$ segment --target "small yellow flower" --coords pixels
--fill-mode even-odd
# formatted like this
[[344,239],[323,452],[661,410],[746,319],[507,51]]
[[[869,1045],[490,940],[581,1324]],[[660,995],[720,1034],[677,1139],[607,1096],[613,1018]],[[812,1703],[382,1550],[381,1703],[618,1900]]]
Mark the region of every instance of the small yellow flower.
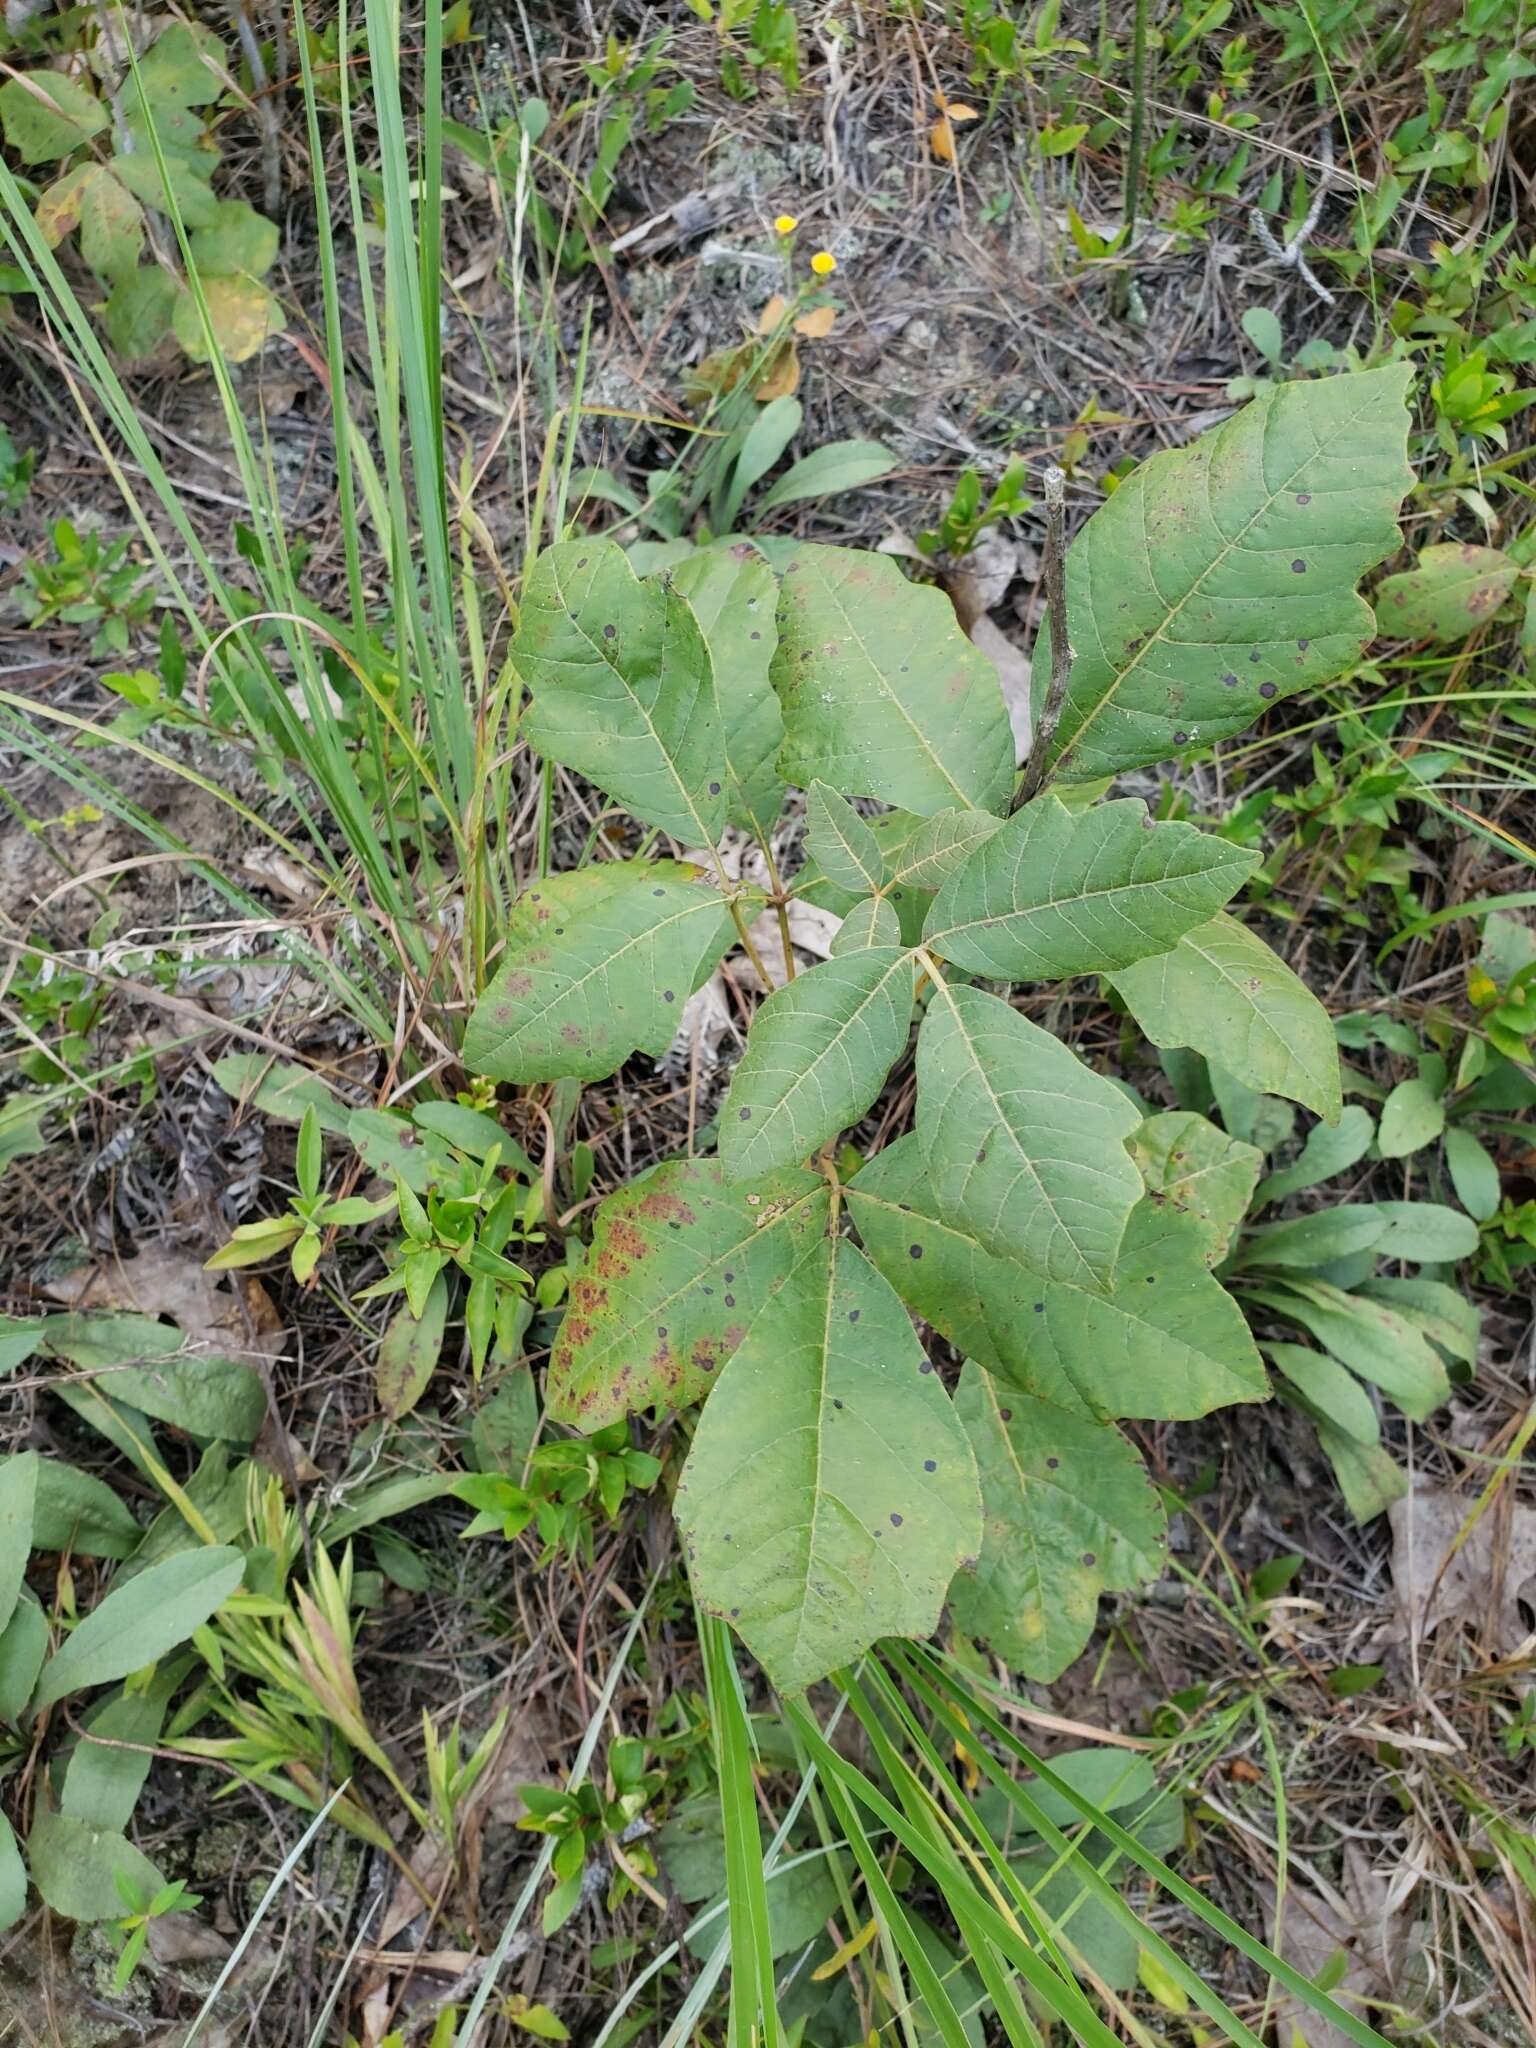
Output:
[[810,257],[810,269],[819,277],[828,277],[837,269],[837,260],[831,252],[826,250],[819,250]]
[[781,214],[775,218],[773,225],[776,232],[781,236],[787,236],[793,233],[799,225],[797,217],[787,214]]

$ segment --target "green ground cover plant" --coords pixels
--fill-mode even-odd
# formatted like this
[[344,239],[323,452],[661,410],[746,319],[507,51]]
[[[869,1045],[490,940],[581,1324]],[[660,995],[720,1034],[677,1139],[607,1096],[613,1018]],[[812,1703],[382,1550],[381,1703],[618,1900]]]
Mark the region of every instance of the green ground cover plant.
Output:
[[[762,1005],[718,1116],[718,1158],[663,1164],[605,1200],[552,1358],[548,1400],[557,1418],[596,1428],[643,1408],[705,1402],[675,1497],[695,1588],[790,1693],[805,1689],[884,1636],[928,1634],[947,1596],[963,1625],[1036,1677],[1059,1672],[1087,1639],[1100,1590],[1134,1584],[1159,1568],[1162,1518],[1114,1419],[1189,1416],[1265,1394],[1266,1378],[1241,1317],[1210,1271],[1223,1243],[1145,1180],[1132,1148],[1147,1122],[1131,1097],[1012,1005],[997,986],[1105,975],[1157,1045],[1194,1047],[1256,1091],[1290,1096],[1336,1124],[1343,1106],[1333,1033],[1317,1001],[1226,908],[1256,863],[1249,854],[1127,800],[1091,802],[1095,780],[1242,729],[1269,699],[1324,680],[1357,657],[1371,628],[1356,582],[1397,545],[1396,514],[1408,486],[1403,369],[1280,387],[1198,444],[1145,465],[1089,523],[1066,560],[1067,656],[1042,646],[1037,766],[1016,801],[1011,739],[996,679],[937,602],[876,557],[805,546],[778,577],[748,548],[702,553],[648,580],[602,539],[565,540],[537,562],[512,650],[531,695],[524,725],[540,751],[587,776],[645,826],[709,849],[732,820],[767,836],[788,781],[807,791],[810,857],[848,909],[831,958],[779,986]],[[631,859],[548,877],[520,900],[464,1043],[470,1069],[498,1081],[593,1080],[670,1042],[683,1003],[779,889],[742,888],[704,864]],[[907,1045],[918,1009],[916,1130],[845,1176],[836,1152]],[[971,1360],[952,1400],[907,1319],[909,1307]],[[891,805],[876,828],[848,797]]]

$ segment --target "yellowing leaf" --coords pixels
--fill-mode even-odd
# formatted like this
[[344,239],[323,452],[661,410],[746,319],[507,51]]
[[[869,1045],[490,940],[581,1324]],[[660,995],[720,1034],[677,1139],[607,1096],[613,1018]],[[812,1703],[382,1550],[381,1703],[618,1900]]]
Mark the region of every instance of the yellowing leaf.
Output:
[[942,93],[937,96],[938,116],[929,130],[929,143],[932,154],[941,161],[951,163],[955,162],[955,141],[953,124],[967,122],[979,118],[977,110],[964,103],[950,101]]
[[105,174],[95,163],[85,163],[68,172],[43,191],[36,204],[34,215],[38,229],[50,247],[55,247],[78,226],[85,194],[92,182]]
[[825,1981],[838,1974],[872,1942],[877,1935],[879,1924],[877,1919],[871,1918],[855,1936],[838,1948],[834,1954],[811,1972],[812,1982]]
[[[255,354],[269,336],[282,332],[286,324],[281,308],[271,294],[256,280],[243,276],[204,278],[202,287],[215,340],[227,362],[238,363]],[[186,291],[178,300],[171,325],[186,354],[195,361],[207,360],[208,351],[204,332],[192,294]]]

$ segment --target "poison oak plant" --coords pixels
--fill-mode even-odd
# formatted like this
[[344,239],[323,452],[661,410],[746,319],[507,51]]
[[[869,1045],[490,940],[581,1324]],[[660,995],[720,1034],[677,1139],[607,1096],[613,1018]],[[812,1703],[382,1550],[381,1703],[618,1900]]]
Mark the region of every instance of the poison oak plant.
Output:
[[[1319,1002],[1225,907],[1256,857],[1123,798],[1092,804],[1082,786],[1241,731],[1268,701],[1327,679],[1357,658],[1373,627],[1356,581],[1397,547],[1396,511],[1408,486],[1404,367],[1277,388],[1186,450],[1152,459],[1091,519],[1066,562],[1067,650],[1038,649],[1037,684],[1052,684],[1022,807],[997,678],[936,593],[910,586],[889,559],[807,545],[778,577],[750,547],[696,553],[663,577],[641,581],[613,543],[572,539],[543,554],[530,579],[511,656],[530,696],[525,736],[680,846],[713,849],[733,822],[767,844],[789,781],[805,789],[814,871],[848,914],[830,958],[772,992],[759,1011],[720,1114],[718,1158],[664,1162],[605,1200],[552,1357],[547,1399],[555,1416],[593,1431],[640,1407],[705,1402],[675,1499],[698,1597],[732,1623],[782,1691],[798,1692],[884,1636],[928,1634],[947,1598],[963,1626],[1033,1678],[1058,1672],[1088,1638],[1099,1593],[1149,1579],[1163,1556],[1162,1510],[1116,1419],[1189,1417],[1267,1393],[1264,1369],[1240,1310],[1211,1274],[1220,1249],[1200,1220],[1148,1189],[1132,1097],[1010,1004],[1008,986],[1105,975],[1158,1046],[1192,1046],[1246,1083],[1337,1119],[1342,1101],[1333,1030]],[[543,878],[514,905],[494,981],[472,1014],[463,1054],[473,1071],[512,1083],[597,1079],[670,1042],[686,999],[763,909],[794,892],[735,883],[713,853],[705,861],[630,859]],[[845,1180],[834,1162],[838,1135],[872,1108],[917,1015],[917,1126]],[[967,1359],[952,1395],[917,1336],[911,1310]],[[849,796],[894,807],[866,821]]]

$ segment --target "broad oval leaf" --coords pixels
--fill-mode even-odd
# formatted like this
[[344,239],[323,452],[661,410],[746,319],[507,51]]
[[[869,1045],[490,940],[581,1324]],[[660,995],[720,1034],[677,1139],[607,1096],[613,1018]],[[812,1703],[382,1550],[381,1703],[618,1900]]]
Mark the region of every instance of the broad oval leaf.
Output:
[[1322,1004],[1263,941],[1235,919],[1223,913],[1182,938],[1171,950],[1115,972],[1112,981],[1148,1038],[1159,1047],[1191,1046],[1251,1088],[1298,1101],[1332,1124],[1343,1107],[1338,1053],[1331,1022]]
[[[125,1559],[142,1539],[143,1529],[119,1495],[94,1475],[84,1473],[60,1459],[43,1457],[38,1468],[33,1515],[32,1542],[34,1549],[49,1552],[71,1550],[78,1555]],[[0,1456],[0,1473],[7,1469],[13,1459]]]
[[894,1292],[847,1238],[823,1238],[805,1254],[728,1364],[706,1405],[678,1487],[674,1510],[686,1540],[691,1578],[702,1605],[728,1618],[781,1691],[800,1692],[886,1635],[924,1636],[934,1628],[954,1569],[979,1549],[981,1514],[974,1460],[965,1433]]
[[0,119],[7,141],[24,164],[31,165],[61,158],[109,126],[111,117],[108,107],[92,93],[84,82],[41,66],[27,76],[12,75],[0,89]]
[[1081,1413],[1108,1417],[1188,1419],[1226,1405],[1265,1398],[1268,1383],[1248,1326],[1238,1306],[1209,1272],[1210,1242],[1196,1221],[1145,1198],[1131,1214],[1111,1287],[1106,1292],[1038,1278],[1013,1261],[991,1255],[932,1194],[915,1135],[889,1146],[848,1184],[847,1203],[867,1252],[908,1305],[966,1354],[1019,1390]]
[[1140,799],[1120,799],[1075,814],[1049,794],[1022,809],[979,847],[939,893],[925,924],[924,941],[961,969],[998,980],[1051,979],[1114,969],[1164,951],[1219,911],[1258,865],[1258,856],[1182,823],[1154,823]]
[[918,1130],[932,1190],[947,1210],[991,1251],[1017,1260],[1045,1277],[1094,1285],[1108,1283],[1130,1212],[1144,1191],[1124,1142],[1142,1119],[1124,1092],[1088,1068],[1068,1047],[1012,1009],[1004,999],[959,984],[936,989],[918,1035]]
[[685,1160],[656,1166],[606,1198],[596,1212],[591,1247],[572,1288],[551,1358],[545,1396],[551,1416],[589,1432],[655,1403],[678,1409],[705,1396],[764,1305],[826,1225],[830,1193],[823,1177],[795,1169],[756,1183],[749,1191],[727,1184],[717,1161]]
[[913,1002],[913,969],[910,954],[898,947],[875,946],[827,959],[777,990],[759,1009],[720,1113],[720,1157],[728,1180],[740,1182],[799,1162],[865,1113],[878,1095],[890,1068],[906,1044]]
[[[1078,783],[1166,759],[1185,744],[1207,744],[1239,732],[1271,701],[1330,679],[1355,660],[1374,632],[1373,612],[1355,590],[1361,576],[1398,547],[1397,511],[1413,480],[1406,458],[1409,364],[1393,364],[1370,372],[1283,383],[1183,450],[1158,453],[1131,475],[1091,518],[1067,554],[1067,601],[1074,662],[1052,757],[1054,778]],[[1042,696],[1050,665],[1049,632],[1041,631],[1033,661],[1037,696]]]
[[1256,1147],[1230,1135],[1193,1111],[1170,1111],[1146,1118],[1137,1131],[1130,1147],[1149,1193],[1196,1219],[1207,1230],[1215,1257],[1223,1257],[1249,1208],[1265,1155]]
[[[921,890],[937,890],[963,867],[975,849],[1004,828],[1004,819],[980,810],[946,809],[924,819],[908,819],[908,829],[892,832],[884,847],[890,883]],[[889,830],[903,814],[895,813],[874,822],[877,832],[882,825]]]
[[1165,1517],[1140,1457],[1112,1425],[1011,1390],[968,1361],[956,1390],[955,1409],[971,1440],[981,1484],[984,1520],[981,1553],[973,1570],[956,1574],[949,1603],[958,1627],[989,1644],[1015,1670],[1035,1681],[1053,1681],[1084,1648],[1093,1632],[1101,1593],[1130,1590],[1160,1574],[1166,1551]]
[[1354,1441],[1371,1446],[1380,1441],[1380,1422],[1374,1402],[1356,1377],[1326,1353],[1302,1345],[1277,1341],[1266,1343],[1263,1350],[1281,1378],[1299,1398],[1302,1406],[1319,1421],[1327,1421]]
[[713,845],[726,819],[726,749],[708,644],[685,598],[664,581],[641,582],[615,543],[584,538],[561,543],[539,556],[524,594],[512,656],[532,695],[521,725],[532,747],[586,776],[636,816],[688,845]]
[[778,648],[772,670],[784,712],[786,736],[779,763],[783,775],[805,789],[817,778],[848,795],[874,797],[924,816],[954,806],[1001,812],[1014,786],[1014,747],[996,670],[962,633],[949,601],[939,592],[909,583],[891,558],[859,551],[810,545],[796,550],[781,581]]
[[1502,1191],[1498,1162],[1472,1131],[1458,1125],[1446,1130],[1444,1141],[1445,1160],[1456,1195],[1470,1215],[1479,1222],[1487,1222],[1498,1212]]
[[[603,864],[548,878],[529,890],[513,908],[496,977],[471,1016],[464,1043],[464,1061],[472,1071],[502,1080],[528,1082],[569,1077],[590,1081],[608,1076],[637,1050],[659,1056],[673,1039],[687,998],[707,977],[735,937],[730,908],[700,869],[688,863],[630,861]],[[759,898],[747,891],[748,915],[754,914]]]
[[240,1586],[245,1559],[231,1546],[209,1546],[168,1558],[121,1587],[111,1589],[44,1666],[32,1703],[36,1712],[73,1691],[119,1680],[151,1663],[189,1637]]
[[260,1375],[242,1360],[210,1356],[187,1350],[183,1332],[150,1316],[126,1312],[106,1314],[65,1313],[48,1318],[44,1329],[49,1348],[92,1377],[89,1387],[197,1437],[249,1444],[257,1435],[266,1417],[266,1396]]
[[126,1882],[146,1904],[163,1888],[164,1880],[156,1866],[118,1830],[101,1828],[40,1803],[28,1839],[28,1855],[32,1876],[40,1895],[53,1910],[69,1920],[88,1922],[120,1918],[127,1910],[118,1880]]
[[775,763],[784,733],[782,710],[769,676],[776,643],[777,577],[754,547],[740,546],[700,548],[668,572],[672,588],[686,599],[703,633],[711,658],[727,763],[728,817],[747,830],[754,825],[766,836],[777,826],[785,789]]

